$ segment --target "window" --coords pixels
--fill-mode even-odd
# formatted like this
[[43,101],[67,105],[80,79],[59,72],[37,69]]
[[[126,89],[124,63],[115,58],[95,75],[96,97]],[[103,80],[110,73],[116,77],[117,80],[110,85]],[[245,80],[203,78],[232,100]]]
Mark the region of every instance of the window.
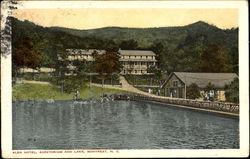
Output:
[[176,87],[178,86],[178,81],[174,80],[173,82],[173,86]]

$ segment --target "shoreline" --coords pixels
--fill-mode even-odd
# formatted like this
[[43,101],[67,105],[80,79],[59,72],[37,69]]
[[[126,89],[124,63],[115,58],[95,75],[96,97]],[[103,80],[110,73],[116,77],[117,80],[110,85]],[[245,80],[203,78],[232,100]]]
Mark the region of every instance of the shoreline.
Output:
[[234,118],[238,119],[239,117],[239,105],[234,103],[221,103],[211,102],[206,105],[208,103],[200,101],[196,101],[180,99],[181,100],[175,99],[165,99],[150,97],[139,95],[133,95],[123,94],[121,95],[115,95],[114,98],[116,100],[125,100],[140,101],[142,102],[153,103],[168,106],[190,110],[199,111],[209,113],[217,114]]

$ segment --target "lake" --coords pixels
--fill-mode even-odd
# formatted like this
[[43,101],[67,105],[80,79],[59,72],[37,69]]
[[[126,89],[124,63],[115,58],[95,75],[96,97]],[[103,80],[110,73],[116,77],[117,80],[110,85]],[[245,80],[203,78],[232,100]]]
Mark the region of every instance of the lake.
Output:
[[218,149],[239,148],[239,120],[229,118],[210,114],[162,105],[132,101],[117,101],[97,99],[80,102],[75,102],[71,100],[53,101],[40,100],[34,101],[13,101],[12,105],[13,109],[13,150],[46,149]]

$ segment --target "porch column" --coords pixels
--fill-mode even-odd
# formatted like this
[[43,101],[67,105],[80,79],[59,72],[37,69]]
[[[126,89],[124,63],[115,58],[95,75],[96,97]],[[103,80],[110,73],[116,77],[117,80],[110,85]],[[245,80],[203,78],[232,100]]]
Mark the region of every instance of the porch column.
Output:
[[184,99],[186,99],[186,84],[184,84]]

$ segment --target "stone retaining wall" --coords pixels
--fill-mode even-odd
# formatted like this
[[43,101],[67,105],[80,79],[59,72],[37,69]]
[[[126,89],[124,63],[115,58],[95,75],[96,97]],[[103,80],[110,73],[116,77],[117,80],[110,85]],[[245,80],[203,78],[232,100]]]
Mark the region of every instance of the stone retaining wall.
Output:
[[211,110],[226,112],[233,113],[238,115],[239,113],[239,104],[233,103],[220,102],[202,101],[193,100],[187,99],[169,98],[163,98],[165,99],[154,97],[149,97],[144,95],[130,94],[116,94],[112,97],[116,100],[130,100],[141,101],[141,100],[145,101],[149,101],[162,103],[167,104],[173,104],[191,107],[194,108],[199,108]]

